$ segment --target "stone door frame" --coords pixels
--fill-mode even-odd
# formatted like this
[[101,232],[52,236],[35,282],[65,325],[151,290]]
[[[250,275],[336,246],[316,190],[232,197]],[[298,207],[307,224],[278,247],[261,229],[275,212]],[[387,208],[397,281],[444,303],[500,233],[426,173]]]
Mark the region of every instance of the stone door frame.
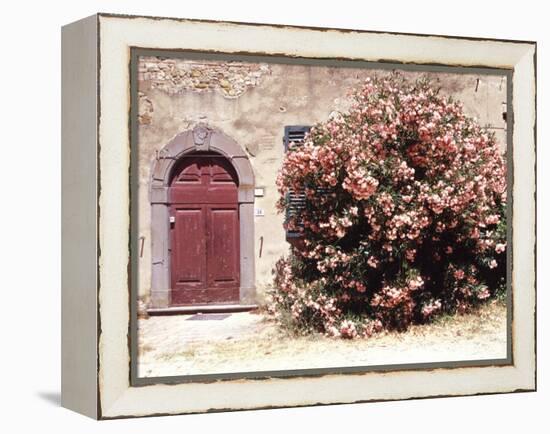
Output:
[[184,155],[199,151],[213,152],[224,156],[234,167],[238,177],[238,191],[240,246],[240,285],[239,292],[240,304],[247,305],[256,303],[254,247],[254,174],[248,156],[239,144],[220,131],[199,123],[194,129],[185,131],[177,135],[159,151],[153,163],[150,185],[151,225],[151,253],[152,263],[150,308],[168,308],[171,304],[170,251],[169,188],[172,172],[177,163]]

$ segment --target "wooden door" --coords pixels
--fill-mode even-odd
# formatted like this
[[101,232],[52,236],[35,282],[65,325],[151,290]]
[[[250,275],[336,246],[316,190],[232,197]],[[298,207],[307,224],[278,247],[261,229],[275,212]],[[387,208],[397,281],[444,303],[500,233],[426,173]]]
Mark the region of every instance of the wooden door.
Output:
[[197,155],[190,157],[184,157],[176,170],[170,186],[171,263],[172,305],[182,305],[239,303],[239,212],[237,196],[237,179],[234,169],[225,158],[208,155]]

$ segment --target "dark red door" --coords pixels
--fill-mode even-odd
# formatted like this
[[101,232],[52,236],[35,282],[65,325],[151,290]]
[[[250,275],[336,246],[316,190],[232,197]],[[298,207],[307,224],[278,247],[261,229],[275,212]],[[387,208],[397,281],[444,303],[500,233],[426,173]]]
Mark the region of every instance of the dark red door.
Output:
[[181,305],[225,303],[235,303],[239,301],[239,213],[237,195],[237,179],[234,169],[225,158],[209,155],[198,155],[190,157],[184,157],[176,170],[170,187],[171,257],[172,305]]

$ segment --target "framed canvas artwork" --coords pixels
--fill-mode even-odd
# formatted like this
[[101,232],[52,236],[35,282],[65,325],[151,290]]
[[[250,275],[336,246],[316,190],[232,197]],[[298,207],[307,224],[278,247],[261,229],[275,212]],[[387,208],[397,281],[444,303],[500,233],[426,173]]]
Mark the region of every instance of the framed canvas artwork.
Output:
[[65,26],[62,33],[63,75],[62,404],[96,419],[525,391],[536,389],[535,294],[535,147],[536,43],[528,42],[99,14]]

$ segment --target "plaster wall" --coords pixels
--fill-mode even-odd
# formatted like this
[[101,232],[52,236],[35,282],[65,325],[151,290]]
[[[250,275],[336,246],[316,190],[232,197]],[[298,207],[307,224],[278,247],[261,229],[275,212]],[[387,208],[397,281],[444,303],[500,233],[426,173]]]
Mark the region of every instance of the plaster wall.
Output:
[[[144,244],[139,261],[139,296],[145,298],[149,296],[151,285],[151,210],[149,200],[149,186],[153,163],[159,151],[176,135],[192,128],[201,122],[220,130],[238,143],[246,152],[254,170],[256,187],[262,187],[265,195],[255,198],[255,208],[262,211],[264,215],[254,217],[254,239],[257,301],[261,303],[272,280],[272,269],[277,259],[289,251],[283,228],[283,216],[276,211],[275,204],[278,198],[275,182],[284,154],[283,137],[285,125],[310,125],[326,120],[333,111],[345,111],[349,104],[347,94],[369,76],[387,74],[388,71],[360,68],[268,63],[249,63],[218,61],[202,61],[171,58],[141,57],[138,66],[139,122],[139,235]],[[477,118],[479,123],[495,132],[502,149],[506,149],[506,124],[502,113],[506,111],[506,77],[501,75],[431,73],[427,75],[439,79],[442,95],[450,95],[463,102],[466,113]],[[402,73],[412,78],[426,73],[410,72]]]

